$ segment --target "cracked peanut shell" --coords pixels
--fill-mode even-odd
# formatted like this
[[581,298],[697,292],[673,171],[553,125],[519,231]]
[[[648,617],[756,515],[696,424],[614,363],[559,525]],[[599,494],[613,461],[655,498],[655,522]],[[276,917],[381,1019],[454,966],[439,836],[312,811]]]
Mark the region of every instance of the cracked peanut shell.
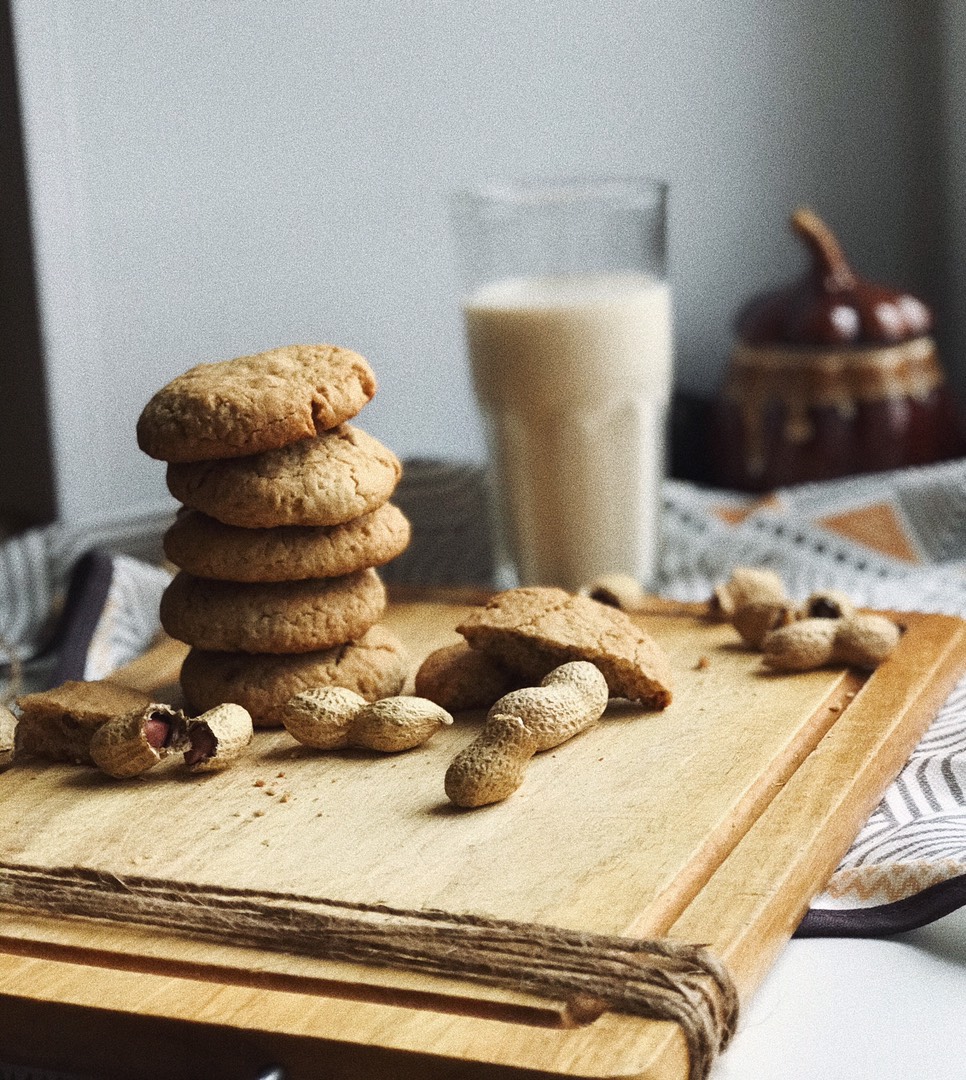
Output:
[[584,660],[595,664],[605,677],[611,696],[630,699],[660,710],[670,705],[672,679],[669,661],[653,638],[625,613],[591,599],[551,587],[525,587],[498,593],[484,606],[472,610],[456,628],[472,647],[484,650],[517,674],[537,680],[567,661]]
[[119,779],[140,775],[157,765],[171,752],[184,747],[185,731],[185,717],[181,711],[162,704],[152,704],[147,707],[111,719],[97,729],[91,738],[90,755],[94,764],[106,774]]
[[198,716],[188,720],[186,734],[188,745],[184,750],[184,763],[191,772],[216,772],[227,768],[243,755],[253,738],[253,725],[251,716],[242,706],[231,703],[224,703]]

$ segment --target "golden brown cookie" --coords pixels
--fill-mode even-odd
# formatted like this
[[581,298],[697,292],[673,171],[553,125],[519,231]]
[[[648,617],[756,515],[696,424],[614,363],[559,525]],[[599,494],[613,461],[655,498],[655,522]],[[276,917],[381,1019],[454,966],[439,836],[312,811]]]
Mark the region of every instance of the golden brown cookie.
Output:
[[146,694],[108,681],[68,681],[53,689],[22,696],[15,702],[21,714],[16,733],[16,754],[31,754],[48,760],[91,764],[89,748],[93,733],[108,720],[148,706],[151,700]]
[[373,437],[346,423],[310,439],[250,457],[227,460],[169,464],[167,472],[168,490],[183,504],[227,524],[251,529],[292,525],[327,526],[341,524],[368,513],[387,502],[399,481],[402,469],[396,456]]
[[304,653],[329,648],[358,638],[384,615],[386,604],[386,589],[374,569],[367,569],[344,577],[280,583],[238,583],[202,579],[179,571],[161,597],[160,622],[170,636],[202,650],[260,653]]
[[484,651],[470,647],[464,640],[438,649],[428,655],[415,674],[415,694],[428,699],[450,712],[488,708],[510,691],[519,687],[520,677],[512,673],[497,659]]
[[196,577],[245,582],[271,582],[342,576],[369,567],[382,566],[405,550],[410,538],[410,523],[397,507],[388,503],[370,513],[338,526],[287,526],[247,529],[224,524],[197,511],[188,510],[180,514],[164,537],[164,550],[170,562]]
[[320,651],[296,655],[257,655],[233,652],[209,652],[192,649],[184,661],[181,673],[181,685],[187,707],[192,714],[203,712],[224,702],[232,702],[243,706],[252,716],[257,727],[281,726],[280,711],[294,694],[316,687],[331,686],[345,687],[372,701],[400,693],[406,680],[409,662],[404,646],[390,630],[377,623],[355,642]]
[[355,352],[330,345],[295,345],[215,363],[198,365],[170,382],[153,396],[142,412],[137,425],[138,444],[149,456],[170,462],[189,462],[252,455],[287,445],[333,427],[356,415],[376,392],[376,381],[366,360]]
[[623,612],[583,596],[576,596],[558,588],[534,587],[511,590],[495,595],[488,604],[471,612],[457,628],[470,644],[494,656],[514,671],[537,680],[562,663],[580,659],[594,663],[603,673],[612,696],[628,698],[662,710],[671,702],[671,678],[668,662],[656,642]]

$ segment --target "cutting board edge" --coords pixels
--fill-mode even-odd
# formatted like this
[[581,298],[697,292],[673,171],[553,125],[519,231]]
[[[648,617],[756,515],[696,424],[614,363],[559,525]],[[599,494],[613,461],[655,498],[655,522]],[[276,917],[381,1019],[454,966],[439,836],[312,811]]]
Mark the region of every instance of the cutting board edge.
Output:
[[[681,1048],[678,1033],[669,1034],[667,1025],[656,1026],[648,1022],[633,1021],[628,1018],[617,1018],[607,1015],[588,1028],[563,1033],[530,1032],[527,1041],[530,1050],[540,1052],[551,1048],[537,1045],[548,1040],[554,1044],[554,1055],[560,1054],[563,1060],[551,1065],[545,1057],[537,1068],[557,1068],[557,1074],[574,1077],[627,1076],[643,1077],[674,1076],[681,1074],[672,1070],[678,1067],[672,1064],[672,1059],[681,1062]],[[627,1057],[619,1064],[613,1061],[602,1071],[588,1071],[578,1064],[579,1055],[575,1056],[577,1045],[589,1038],[592,1045],[614,1020],[651,1028],[651,1034],[642,1041],[638,1037],[633,1042],[633,1061]],[[934,705],[938,705],[962,670],[963,660],[962,653],[966,639],[966,623],[953,617],[937,616],[923,616],[927,620],[933,620],[936,627],[940,625],[936,620],[946,620],[942,625],[949,629],[956,628],[952,638],[947,637],[944,656],[938,658],[933,665],[933,680],[928,702],[922,706],[921,711],[924,717]],[[512,1062],[488,1063],[482,1060],[486,1056],[485,1051],[474,1056],[460,1059],[477,1061],[482,1067],[492,1067],[505,1070],[497,1075],[512,1075],[507,1069],[535,1067],[532,1063],[528,1066],[523,1058],[518,1057]],[[339,1023],[339,1028],[326,1032],[316,1032],[312,1037],[330,1044],[340,1034],[345,1035],[344,1017]],[[399,1006],[372,1006],[379,1010],[389,1010],[383,1020],[390,1021],[393,1015],[399,1016]],[[644,1063],[641,1055],[646,1043],[653,1050],[659,1046],[660,1052],[656,1058],[652,1052],[649,1062]],[[20,959],[23,966],[20,976],[29,982],[31,962]],[[3,968],[7,969],[11,963],[18,967],[18,960],[7,955],[2,955]],[[390,1054],[398,1052],[413,1053],[412,1047],[387,1048]],[[489,1044],[492,1038],[492,1030],[485,1035],[483,1046]],[[93,995],[88,1004],[91,1009],[100,1006],[92,999],[98,995]],[[577,1071],[568,1070],[567,1062],[578,1065]],[[459,1042],[465,1051],[469,1049],[464,1038]],[[708,884],[708,888],[713,887],[714,875]],[[404,1010],[420,1014],[422,1010]],[[381,1021],[377,1026],[381,1030],[385,1026]],[[944,635],[936,633],[937,642]],[[782,790],[790,790],[787,783]],[[913,746],[918,735],[911,740]],[[366,1045],[375,1045],[371,1041]]]

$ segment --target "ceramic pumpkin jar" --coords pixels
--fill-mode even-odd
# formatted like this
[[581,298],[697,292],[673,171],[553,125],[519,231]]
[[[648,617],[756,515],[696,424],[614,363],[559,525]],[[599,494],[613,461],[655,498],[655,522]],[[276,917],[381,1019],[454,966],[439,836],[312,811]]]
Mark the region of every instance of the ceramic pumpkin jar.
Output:
[[907,293],[866,281],[853,271],[832,231],[812,211],[798,210],[791,218],[792,228],[810,250],[811,266],[800,280],[751,300],[738,315],[735,344],[715,410],[714,459],[718,482],[733,489],[762,492],[786,485],[945,460],[963,452],[962,430],[931,335],[932,313],[922,301]]

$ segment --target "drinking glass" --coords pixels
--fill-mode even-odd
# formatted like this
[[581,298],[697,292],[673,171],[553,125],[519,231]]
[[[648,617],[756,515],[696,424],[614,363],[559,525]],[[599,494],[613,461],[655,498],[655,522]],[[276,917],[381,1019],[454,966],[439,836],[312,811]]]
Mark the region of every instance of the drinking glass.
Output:
[[475,392],[485,424],[499,550],[512,568],[503,584],[555,585],[574,590],[604,574],[627,574],[645,586],[652,581],[658,555],[661,483],[665,473],[666,426],[672,383],[672,311],[666,271],[666,184],[649,179],[596,179],[493,185],[456,195],[457,237],[465,267],[464,323]]

